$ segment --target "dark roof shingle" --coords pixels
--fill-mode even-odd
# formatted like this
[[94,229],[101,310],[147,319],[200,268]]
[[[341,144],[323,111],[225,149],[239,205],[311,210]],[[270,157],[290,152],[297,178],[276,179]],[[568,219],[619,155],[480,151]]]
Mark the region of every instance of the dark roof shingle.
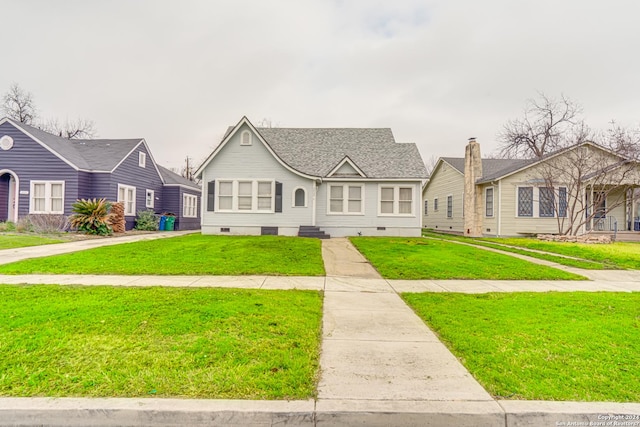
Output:
[[74,139],[69,139],[51,134],[35,127],[21,123],[12,123],[39,140],[44,144],[76,167],[83,170],[105,172],[113,170],[136,146],[142,142],[142,138],[132,139],[94,139],[90,140]]
[[[477,183],[481,183],[488,182],[501,177],[509,173],[517,170],[536,161],[531,159],[482,159],[482,177],[477,180]],[[465,158],[443,157],[442,160],[447,162],[461,173],[464,174],[465,164]]]
[[416,145],[411,143],[396,143],[391,130],[387,128],[255,128],[280,158],[292,168],[309,175],[325,177],[347,156],[368,178],[426,178],[428,174]]

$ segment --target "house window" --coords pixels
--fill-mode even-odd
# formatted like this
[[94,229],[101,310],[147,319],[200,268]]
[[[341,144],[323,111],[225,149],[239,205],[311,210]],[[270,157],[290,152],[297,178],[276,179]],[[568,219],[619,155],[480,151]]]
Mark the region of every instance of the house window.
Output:
[[447,196],[447,218],[452,218],[453,216],[453,199],[452,195],[448,195],[450,196]]
[[428,214],[428,200],[425,200],[424,203],[424,215],[427,216]]
[[558,216],[561,217],[566,217],[567,215],[567,205],[568,207],[567,198],[567,188],[565,187],[559,187],[558,192],[558,199],[559,197],[558,206]]
[[252,137],[251,132],[247,131],[243,131],[241,135],[241,142],[240,144],[245,146],[252,145]]
[[485,216],[488,217],[493,217],[494,208],[493,205],[493,201],[494,191],[493,187],[488,187],[485,191]]
[[438,198],[434,198],[433,204],[433,208],[434,212],[437,212],[438,210]]
[[272,206],[273,196],[272,192],[273,188],[272,182],[262,181],[257,182],[258,189],[257,200],[257,210],[265,210],[269,211],[272,210]]
[[302,188],[298,188],[294,190],[294,207],[306,207],[306,191]]
[[533,187],[518,187],[518,216],[523,217],[533,217]]
[[339,185],[329,185],[329,213],[336,214],[363,214],[363,185],[355,185],[341,184]]
[[539,193],[539,217],[554,217],[554,189],[551,187],[541,187],[538,189]]
[[139,167],[145,168],[146,166],[146,153],[142,152],[139,152]]
[[218,210],[233,210],[233,181],[219,181],[218,183],[219,187],[218,192]]
[[124,205],[125,216],[130,216],[135,215],[136,209],[136,188],[131,186],[126,185],[118,184],[118,197],[117,201],[123,203]]
[[36,214],[64,214],[64,181],[31,181],[31,193],[29,213]]
[[380,191],[380,214],[393,214],[394,200],[394,187],[383,187]]
[[183,194],[183,217],[188,218],[197,218],[197,196],[188,194]]
[[413,189],[410,187],[399,187],[398,191],[399,195],[399,214],[407,215],[412,213],[412,209]]
[[146,208],[154,208],[154,200],[155,198],[154,193],[155,195],[154,190],[151,190],[147,189],[145,195],[145,204]]
[[238,205],[238,210],[252,210],[252,181],[238,181],[238,195],[237,199]]
[[393,186],[379,186],[379,197],[380,201],[379,210],[380,215],[413,215],[413,187]]
[[221,180],[216,182],[218,188],[216,193],[218,201],[217,211],[222,211],[263,212],[274,212],[274,182],[263,180],[258,181],[240,180]]

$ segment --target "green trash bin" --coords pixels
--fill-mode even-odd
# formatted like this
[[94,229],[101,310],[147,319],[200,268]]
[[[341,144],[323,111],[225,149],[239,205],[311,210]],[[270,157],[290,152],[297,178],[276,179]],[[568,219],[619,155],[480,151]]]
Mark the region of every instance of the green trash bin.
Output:
[[175,218],[176,220],[175,216],[167,216],[165,221],[165,225],[164,230],[167,231],[172,231],[174,230]]

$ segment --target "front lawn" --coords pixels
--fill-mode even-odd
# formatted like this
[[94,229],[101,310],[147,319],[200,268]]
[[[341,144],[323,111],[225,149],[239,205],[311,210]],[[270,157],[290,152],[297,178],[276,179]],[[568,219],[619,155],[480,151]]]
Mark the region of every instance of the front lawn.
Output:
[[594,270],[613,269],[618,268],[611,264],[587,260],[582,258],[567,257],[545,252],[538,252],[527,249],[521,246],[515,247],[506,243],[510,239],[498,238],[494,239],[490,238],[475,238],[445,233],[440,233],[423,231],[423,236],[432,238],[463,242],[464,243],[496,249],[504,252],[508,252],[553,262],[559,264],[578,268]]
[[531,263],[514,257],[464,245],[444,241],[422,238],[391,238],[369,237],[354,237],[350,240],[362,254],[367,258],[383,277],[390,279],[484,279],[507,280],[584,280],[584,277],[548,267]]
[[314,396],[318,368],[322,302],[321,293],[309,291],[276,291],[198,288],[135,288],[1,285],[0,290],[0,396],[164,397],[256,399],[306,399]]
[[45,237],[36,235],[12,233],[0,233],[0,250],[42,245],[60,243],[66,242],[66,240],[50,237]]
[[532,249],[561,254],[574,257],[586,259],[612,265],[618,268],[629,269],[640,269],[640,243],[628,242],[617,242],[610,244],[591,244],[560,242],[549,242],[528,238],[486,238],[481,240]]
[[0,266],[0,274],[104,274],[127,275],[264,275],[317,276],[324,275],[324,266],[322,258],[320,240],[280,236],[218,236],[191,234],[167,239],[141,241],[97,248],[80,252],[22,261]]
[[640,293],[573,293],[447,294],[440,293],[404,294],[403,297],[426,322],[483,386],[497,398],[537,400],[594,401],[640,402]]

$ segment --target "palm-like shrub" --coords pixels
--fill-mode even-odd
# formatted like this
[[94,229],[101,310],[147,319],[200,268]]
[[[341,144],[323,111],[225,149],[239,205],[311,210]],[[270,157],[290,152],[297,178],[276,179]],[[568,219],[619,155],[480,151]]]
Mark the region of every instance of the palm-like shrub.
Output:
[[72,206],[73,214],[70,219],[70,224],[81,232],[97,235],[108,235],[112,233],[112,229],[110,225],[111,217],[110,211],[111,205],[106,199],[97,199],[82,199],[75,202]]

